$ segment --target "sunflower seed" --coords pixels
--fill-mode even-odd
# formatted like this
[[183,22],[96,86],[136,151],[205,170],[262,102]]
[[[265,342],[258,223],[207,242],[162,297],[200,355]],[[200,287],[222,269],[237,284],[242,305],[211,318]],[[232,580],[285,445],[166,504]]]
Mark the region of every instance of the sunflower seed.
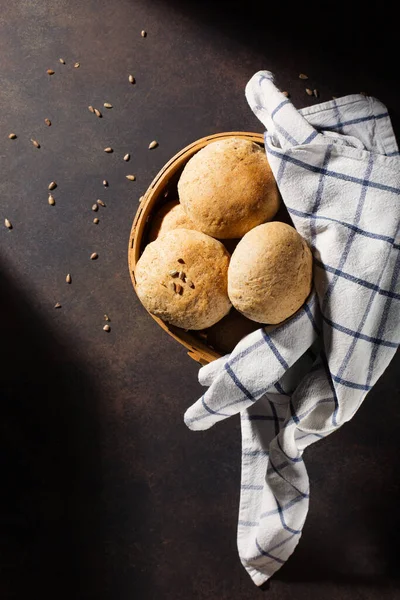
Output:
[[49,206],[50,205],[54,206],[55,204],[55,200],[53,196],[51,195],[53,194],[49,194],[48,199]]
[[185,264],[185,263],[184,259],[180,258],[176,261],[179,262],[181,264]]
[[56,182],[54,181],[52,181],[48,186],[48,188],[50,191],[55,189],[57,186]]
[[175,283],[172,281],[171,280],[168,284],[168,288],[172,290],[174,293],[175,291]]
[[186,277],[186,274],[182,271],[180,271],[179,274],[179,278],[183,281],[185,281]]
[[104,102],[104,107],[108,109],[114,108],[112,107],[114,106],[110,103],[106,102],[105,104]]
[[131,181],[135,181],[136,177],[135,175],[127,175],[126,178]]
[[134,84],[135,83],[135,79],[133,75],[129,75],[128,79],[131,84]]
[[106,147],[104,150],[104,152],[108,153],[112,153],[113,151],[114,150],[110,147]]
[[40,148],[40,146],[39,142],[33,139],[31,139],[32,144],[37,148]]
[[108,187],[108,181],[107,180],[103,180],[103,185],[104,187]]
[[16,139],[17,137],[18,136],[14,133],[10,133],[8,136],[9,139]]
[[104,320],[109,322],[111,321],[108,315],[106,314],[104,314]]
[[176,284],[176,294],[177,292],[180,296],[183,292],[183,288],[182,285],[178,284]]
[[94,224],[98,224],[99,223],[99,219],[98,218],[94,218],[93,222]]
[[61,305],[58,301],[54,306],[55,309],[57,309],[61,308]]
[[98,258],[98,254],[94,252],[94,253],[91,254],[90,257],[91,260],[96,260]]
[[48,69],[47,72],[48,75],[53,75],[55,73],[54,70]]
[[285,97],[289,97],[289,92],[285,91],[282,92],[282,93]]
[[92,207],[92,211],[96,212],[97,210],[98,212],[98,208],[99,208],[97,203],[95,204],[93,204]]
[[65,64],[65,60],[62,58],[60,58],[59,61],[61,64]]
[[139,203],[141,203],[143,201],[144,197],[145,196],[141,196],[139,199]]
[[105,203],[100,199],[98,199],[97,202],[98,205],[104,207],[106,207]]
[[172,277],[177,277],[179,274],[180,273],[176,270],[171,270],[170,272],[169,270],[169,275]]
[[308,95],[311,96],[313,95],[313,91],[311,89],[307,88],[305,89],[307,90],[305,90]]
[[142,30],[141,33],[141,37],[145,38],[147,36],[147,32],[144,30]]
[[299,78],[303,80],[307,80],[308,78],[308,76],[302,73],[300,73],[299,76]]
[[10,221],[6,218],[5,219],[4,223],[5,225],[8,229],[12,229],[13,227]]
[[95,111],[94,107],[91,105],[90,106],[89,104],[88,109],[91,113],[94,113]]
[[101,112],[97,109],[95,107],[94,111],[95,115],[100,118],[102,118],[102,116]]
[[193,289],[195,288],[193,287],[195,287],[193,282],[192,282],[189,278],[186,282],[188,286],[189,287]]
[[110,329],[110,325],[106,324],[107,325],[104,325],[103,329],[105,332],[109,332],[111,328]]
[[44,120],[47,126],[51,126],[51,122],[50,119],[46,118]]
[[72,279],[71,280],[71,275],[69,274],[67,274],[66,279],[66,283],[69,284],[71,283]]
[[128,162],[130,159],[130,155],[128,152],[124,157],[124,161]]
[[159,281],[160,285],[166,288],[167,287],[165,283],[160,281],[160,283]]
[[317,98],[319,97],[319,93],[317,89],[314,89],[313,92],[314,96]]
[[158,146],[158,142],[154,140],[155,141],[152,141],[149,145],[149,149],[153,149],[157,147]]
[[80,67],[80,63],[78,62],[77,61],[74,65],[74,68],[79,68]]

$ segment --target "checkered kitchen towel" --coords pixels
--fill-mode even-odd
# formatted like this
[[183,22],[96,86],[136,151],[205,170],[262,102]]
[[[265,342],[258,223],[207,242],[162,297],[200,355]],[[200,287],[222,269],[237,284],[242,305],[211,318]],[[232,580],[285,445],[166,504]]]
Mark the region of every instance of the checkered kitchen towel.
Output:
[[351,419],[396,352],[400,339],[400,245],[399,228],[400,206],[400,157],[386,107],[375,98],[352,95],[298,111],[275,86],[271,72],[258,72],[247,84],[246,95],[251,108],[266,127],[265,142],[266,152],[284,201],[297,229],[310,244],[314,258],[314,290],[303,308],[282,325],[265,327],[245,337],[230,354],[202,368],[199,373],[199,382],[209,389],[185,414],[185,422],[192,430],[203,430],[232,415],[240,413],[242,432],[242,474],[238,534],[238,548],[241,561],[255,583],[259,586],[284,564],[299,542],[309,505],[309,482],[302,454],[306,447],[331,433]]

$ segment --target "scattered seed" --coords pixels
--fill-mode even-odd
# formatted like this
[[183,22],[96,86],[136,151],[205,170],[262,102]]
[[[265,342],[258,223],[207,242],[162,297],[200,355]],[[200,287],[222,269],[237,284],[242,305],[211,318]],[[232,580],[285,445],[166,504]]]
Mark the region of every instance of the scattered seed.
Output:
[[14,133],[10,133],[8,136],[9,139],[16,139],[17,137],[18,136]]
[[314,96],[317,98],[319,97],[319,93],[317,89],[314,89],[313,92]]
[[61,308],[61,305],[58,301],[54,306],[55,309],[57,309]]
[[145,196],[141,196],[139,199],[139,203],[141,203],[143,201],[144,197]]
[[54,181],[52,181],[48,186],[48,188],[50,191],[55,189],[57,186],[56,182]]
[[109,185],[107,180],[103,180],[103,185],[104,187],[108,187],[108,185]]
[[284,91],[282,93],[285,97],[289,97],[290,94],[288,93],[290,92]]
[[53,194],[49,194],[48,199],[49,206],[50,205],[54,206],[55,204],[55,200],[53,196],[51,195]]
[[111,321],[108,315],[106,314],[104,314],[104,320],[109,322]]
[[165,287],[166,288],[167,287],[165,283],[163,282],[159,282],[161,286]]
[[186,282],[189,287],[193,289],[195,288],[195,286],[193,282],[193,280],[192,282],[189,278]]
[[300,73],[299,76],[299,78],[303,80],[307,80],[308,78],[308,76],[302,73]]
[[135,181],[136,177],[135,175],[127,175],[126,178],[131,181]]
[[180,271],[179,274],[179,278],[183,281],[185,281],[186,277],[186,274],[182,271]]
[[114,106],[110,103],[106,102],[105,104],[104,102],[104,107],[108,109],[114,108],[112,107]]
[[40,146],[39,142],[33,139],[31,139],[32,144],[37,148],[40,148]]
[[47,126],[51,126],[51,122],[50,119],[46,118],[45,117],[44,121]]
[[92,211],[96,212],[97,210],[98,212],[98,208],[99,208],[97,203],[96,203],[92,205]]
[[54,70],[48,69],[47,72],[48,75],[53,75],[55,73]]
[[133,75],[129,75],[128,79],[131,84],[134,84],[135,83],[135,79]]
[[155,141],[152,141],[149,145],[149,149],[153,149],[157,147],[158,146],[158,142],[154,140]]
[[8,229],[12,229],[13,227],[10,221],[6,218],[5,219],[4,223],[5,225]]
[[91,260],[96,260],[98,258],[98,254],[94,252],[94,253],[91,254],[90,257]]
[[307,90],[305,90],[308,95],[311,96],[313,95],[313,91],[311,89],[307,88],[305,89]]
[[74,68],[79,68],[80,67],[80,63],[78,62],[77,61],[74,65]]
[[102,116],[101,112],[97,109],[95,107],[94,111],[95,115],[100,118],[102,118]]
[[91,113],[94,113],[95,111],[94,107],[91,105],[90,106],[89,104],[88,109]]
[[103,328],[103,329],[105,332],[109,332],[111,328],[110,329],[110,325],[106,324],[105,324]]
[[181,284],[176,284],[176,294],[177,292],[180,296],[183,292],[183,288]]
[[128,152],[124,157],[124,161],[128,162],[130,159],[130,155]]
[[180,258],[176,261],[179,262],[181,264],[185,264],[185,263],[184,259]]
[[94,218],[93,222],[94,224],[98,224],[99,223],[99,219],[98,218]]
[[65,60],[62,58],[60,58],[59,61],[61,64],[65,64]]
[[141,33],[141,37],[145,38],[147,36],[147,32],[144,30],[142,30]]
[[105,203],[100,199],[98,199],[97,202],[98,205],[104,207],[106,207]]
[[180,273],[176,270],[171,270],[170,272],[169,270],[169,275],[172,277],[177,277],[179,274]]
[[171,281],[168,284],[169,289],[171,289],[174,293],[175,291],[175,282]]
[[71,280],[71,275],[69,274],[67,274],[66,279],[66,283],[69,284],[71,283],[72,279]]
[[108,153],[112,153],[113,151],[114,150],[110,147],[106,147],[104,150],[104,152]]

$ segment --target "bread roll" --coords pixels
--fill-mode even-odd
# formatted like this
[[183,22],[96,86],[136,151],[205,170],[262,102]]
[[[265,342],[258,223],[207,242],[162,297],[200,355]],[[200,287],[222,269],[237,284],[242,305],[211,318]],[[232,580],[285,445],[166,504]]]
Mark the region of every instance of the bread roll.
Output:
[[238,244],[231,258],[228,274],[228,292],[230,300],[235,308],[250,319],[262,323],[275,324],[283,321],[295,313],[303,304],[310,292],[312,281],[312,254],[306,242],[293,227],[281,222],[271,222],[257,227],[248,232]]
[[232,137],[208,144],[190,159],[184,169],[178,183],[178,190],[180,201],[187,215],[200,231],[219,239],[240,238],[254,227],[273,218],[279,207],[279,192],[263,148],[253,142],[240,138]]
[[137,294],[143,304],[148,311],[173,325],[186,329],[200,330],[209,327],[217,322],[227,314],[231,307],[227,292],[227,274],[230,256],[222,243],[200,232],[184,229],[176,229],[166,233],[155,241],[147,245],[136,266],[135,273]]
[[186,214],[178,200],[172,200],[163,205],[157,212],[154,217],[149,234],[149,241],[151,242],[167,232],[171,230],[180,228],[191,229],[196,229],[193,223]]

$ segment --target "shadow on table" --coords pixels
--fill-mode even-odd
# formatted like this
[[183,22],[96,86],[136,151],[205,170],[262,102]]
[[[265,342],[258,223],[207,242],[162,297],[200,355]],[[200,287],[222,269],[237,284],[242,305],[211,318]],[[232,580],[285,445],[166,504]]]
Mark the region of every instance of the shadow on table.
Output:
[[104,589],[98,589],[97,581],[104,582],[95,575],[106,567],[106,558],[101,547],[102,519],[98,503],[102,488],[100,473],[100,454],[96,394],[90,381],[71,350],[71,342],[56,338],[48,326],[34,314],[28,299],[0,269],[0,454],[1,476],[0,511],[0,597],[5,599],[35,597],[69,598],[86,597],[107,598]]

